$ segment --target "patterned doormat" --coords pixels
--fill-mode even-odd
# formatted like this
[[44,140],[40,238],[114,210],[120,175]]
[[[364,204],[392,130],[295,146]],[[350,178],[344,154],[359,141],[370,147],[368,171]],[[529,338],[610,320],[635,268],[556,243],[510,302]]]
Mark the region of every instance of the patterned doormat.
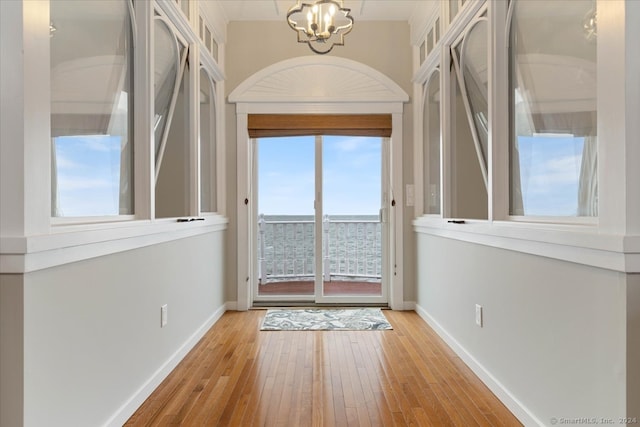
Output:
[[359,308],[357,309],[269,309],[262,324],[261,330],[268,331],[325,330],[388,330],[393,329],[380,308]]

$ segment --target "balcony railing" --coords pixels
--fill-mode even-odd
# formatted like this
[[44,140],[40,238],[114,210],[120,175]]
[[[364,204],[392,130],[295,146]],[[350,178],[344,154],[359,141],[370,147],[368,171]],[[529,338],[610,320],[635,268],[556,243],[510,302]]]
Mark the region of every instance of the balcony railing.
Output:
[[[345,216],[331,217],[325,215],[323,219],[322,255],[323,259],[323,281],[348,280],[381,281],[381,224],[377,215],[350,217]],[[260,213],[259,220],[258,252],[259,262],[259,283],[275,281],[312,279],[315,275],[315,224],[312,216],[267,216]]]

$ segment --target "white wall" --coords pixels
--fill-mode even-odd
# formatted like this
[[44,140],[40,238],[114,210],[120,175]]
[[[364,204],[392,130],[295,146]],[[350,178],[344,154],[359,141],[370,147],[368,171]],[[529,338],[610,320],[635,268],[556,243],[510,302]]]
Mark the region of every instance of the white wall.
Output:
[[[24,304],[23,325],[15,322],[10,329],[24,329],[24,426],[99,426],[110,421],[113,426],[122,424],[196,341],[194,334],[204,333],[224,310],[223,277],[223,232],[219,231],[24,274],[22,279]],[[2,276],[2,318],[3,322],[2,357],[6,354],[4,321],[9,312],[6,299],[21,276]],[[20,408],[4,407],[6,380],[3,369],[3,427],[5,420],[18,419]],[[160,328],[160,306],[168,303],[168,325]],[[20,379],[11,379],[15,384],[17,393],[20,389]]]
[[[246,79],[263,68],[287,59],[313,54],[305,44],[297,43],[296,34],[283,22],[243,22],[229,22],[227,30],[226,59],[226,86],[227,95]],[[345,37],[345,46],[335,47],[329,55],[347,58],[367,65],[385,74],[398,84],[405,92],[412,93],[411,74],[411,47],[409,43],[409,27],[407,22],[393,22],[358,22],[351,33]],[[236,249],[235,244],[237,233],[236,214],[235,210],[238,196],[244,199],[245,195],[238,195],[236,187],[236,135],[235,106],[227,104],[226,113],[227,144],[228,216],[230,220],[228,229],[227,264],[227,295],[235,297],[237,293]],[[405,300],[412,301],[415,295],[414,276],[415,267],[413,255],[415,242],[410,222],[414,216],[412,207],[403,207],[402,213],[404,217],[404,259],[400,261],[404,263],[405,284],[404,291]],[[413,108],[410,101],[404,107],[403,152],[403,184],[413,183],[413,123],[412,114]],[[259,43],[255,38],[255,34],[260,34]]]
[[[618,417],[639,415],[637,399],[638,369],[638,280],[628,283],[626,274],[568,262],[418,233],[418,311],[440,330],[465,358],[488,372],[511,400],[520,403],[521,408],[509,408],[524,420],[550,425],[551,418],[610,417],[617,421]],[[483,305],[485,325],[481,328],[475,325],[475,304]],[[632,301],[626,292],[633,287],[633,326],[627,320],[627,307]],[[627,384],[636,390],[627,396]],[[627,339],[629,335],[629,351],[627,355]]]
[[24,324],[23,287],[23,277],[19,275],[0,275],[0,426],[21,426],[23,422],[23,394],[24,344],[23,328]]

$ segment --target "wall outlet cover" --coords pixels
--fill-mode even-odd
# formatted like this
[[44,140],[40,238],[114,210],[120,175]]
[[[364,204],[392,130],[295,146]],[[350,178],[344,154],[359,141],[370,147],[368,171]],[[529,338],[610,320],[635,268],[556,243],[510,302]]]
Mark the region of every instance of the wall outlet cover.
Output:
[[167,325],[168,319],[168,308],[167,304],[163,304],[165,305],[161,306],[161,327],[163,327]]

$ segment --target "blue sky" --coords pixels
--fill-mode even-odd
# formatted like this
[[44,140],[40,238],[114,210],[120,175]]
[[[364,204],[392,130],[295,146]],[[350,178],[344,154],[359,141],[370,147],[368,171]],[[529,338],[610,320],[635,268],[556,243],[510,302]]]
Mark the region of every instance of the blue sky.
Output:
[[[55,138],[60,216],[118,215],[120,176],[120,136],[72,136]],[[578,189],[584,138],[549,136],[531,136],[518,138],[523,202],[526,215],[572,216],[576,214]],[[325,136],[323,141],[324,159],[324,213],[331,215],[378,215],[381,202],[381,138]],[[314,195],[314,164],[315,138],[311,137],[267,138],[259,140],[259,213],[271,215],[312,215]]]
[[[378,215],[381,203],[381,138],[349,137],[324,136],[323,141],[324,213],[331,215]],[[314,161],[315,137],[309,137],[267,138],[258,140],[258,152],[259,212],[269,215],[313,215],[315,171]]]
[[549,216],[569,216],[576,215],[578,204],[578,184],[581,166],[584,138],[574,137],[544,137],[540,136],[524,137],[520,136],[518,140],[520,162],[521,184],[523,197],[524,211],[526,215]]
[[88,216],[119,215],[119,205],[121,140],[119,136],[92,135],[87,136],[67,136],[55,138],[55,157],[57,166],[58,198],[59,216]]

